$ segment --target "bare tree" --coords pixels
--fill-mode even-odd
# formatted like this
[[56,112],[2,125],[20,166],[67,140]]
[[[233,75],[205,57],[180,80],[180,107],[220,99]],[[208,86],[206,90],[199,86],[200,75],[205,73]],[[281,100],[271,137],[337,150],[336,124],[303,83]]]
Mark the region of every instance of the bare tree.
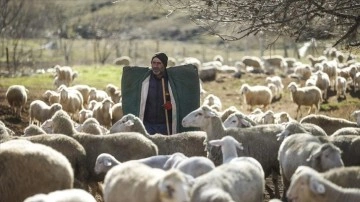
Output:
[[360,16],[360,2],[357,0],[256,0],[157,0],[158,3],[168,10],[170,15],[174,12],[186,12],[192,21],[206,30],[211,34],[221,37],[222,39],[231,41],[238,40],[250,35],[257,35],[260,31],[272,35],[276,38],[282,36],[288,36],[293,38],[297,41],[309,40],[310,38],[323,39],[335,39],[333,47],[341,43],[349,47],[360,46],[359,34]]

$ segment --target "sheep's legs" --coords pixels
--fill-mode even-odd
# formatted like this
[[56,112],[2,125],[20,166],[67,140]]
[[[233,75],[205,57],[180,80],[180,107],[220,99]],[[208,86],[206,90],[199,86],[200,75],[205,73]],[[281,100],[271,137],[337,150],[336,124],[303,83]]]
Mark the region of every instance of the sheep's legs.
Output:
[[[308,112],[308,116],[310,114],[313,108],[313,106],[311,106]],[[316,110],[316,109],[315,108],[315,110]],[[316,114],[316,111],[315,112]]]

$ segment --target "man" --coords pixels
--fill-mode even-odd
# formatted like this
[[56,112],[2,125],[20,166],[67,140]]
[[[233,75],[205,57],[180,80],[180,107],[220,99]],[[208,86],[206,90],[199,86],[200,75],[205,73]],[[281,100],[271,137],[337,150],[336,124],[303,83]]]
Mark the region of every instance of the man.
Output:
[[124,114],[133,114],[139,117],[143,122],[149,134],[153,134],[158,133],[168,135],[192,129],[182,127],[181,122],[182,118],[192,111],[200,106],[200,88],[198,72],[194,65],[188,65],[166,68],[168,59],[167,54],[159,52],[155,54],[151,59],[151,68],[137,67],[124,67],[122,78],[122,101]]

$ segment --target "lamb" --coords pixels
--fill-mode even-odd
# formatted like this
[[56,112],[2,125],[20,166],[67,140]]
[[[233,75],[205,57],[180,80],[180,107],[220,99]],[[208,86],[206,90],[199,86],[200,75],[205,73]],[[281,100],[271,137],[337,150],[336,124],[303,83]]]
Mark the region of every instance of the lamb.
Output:
[[300,124],[299,122],[293,121],[295,122],[290,122],[286,124],[284,130],[276,136],[279,138],[277,139],[281,141],[287,137],[294,134],[301,133],[308,133],[314,136],[318,136],[325,137],[327,136],[327,134],[323,129],[316,125],[311,123],[304,123]]
[[284,86],[282,82],[282,81],[281,77],[277,76],[272,76],[274,77],[266,77],[266,81],[268,84],[271,83],[275,84],[275,85],[277,88],[279,92],[279,94],[281,94],[283,90]]
[[242,85],[240,90],[240,94],[244,96],[244,102],[250,107],[249,110],[252,110],[252,107],[256,105],[263,105],[264,109],[269,105],[270,105],[272,100],[272,95],[273,97],[271,90],[266,86],[259,86],[261,85],[254,86],[250,86],[246,83]]
[[[244,157],[244,158],[235,162],[221,165],[209,172],[201,176],[196,179],[191,192],[191,202],[223,201],[247,201],[252,202],[259,201],[263,201],[264,182],[264,178],[263,174],[257,165],[252,162],[257,161],[249,157]],[[250,158],[253,160],[248,160]]]
[[[104,200],[108,202],[135,202],[139,201],[146,202],[177,201],[189,201],[190,195],[190,189],[193,182],[191,178],[187,177],[179,171],[176,170],[164,171],[160,169],[155,169],[143,164],[136,162],[126,162],[114,167],[106,174],[104,182]],[[133,183],[135,179],[137,183]]]
[[[116,159],[113,155],[106,153],[102,153],[97,157],[94,169],[95,173],[99,174],[102,173],[106,173],[113,167],[122,163]],[[172,155],[155,155],[157,156],[152,156],[145,158],[135,160],[131,160],[131,161],[135,161],[141,163],[142,163],[152,168],[164,169],[165,164],[169,159]]]
[[184,155],[184,154],[180,152],[175,152],[177,153],[173,153],[165,163],[163,167],[164,170],[168,170],[177,167],[179,163],[185,159],[190,158]]
[[115,103],[119,103],[121,100],[121,90],[119,90],[116,86],[112,84],[108,84],[106,87],[106,91],[111,98],[111,100]]
[[319,126],[320,127],[329,135],[333,134],[336,131],[342,128],[349,127],[358,127],[358,126],[356,122],[352,122],[348,120],[341,118],[330,117],[330,116],[318,114],[318,115],[311,114],[304,117],[300,120],[300,123],[311,123]]
[[290,185],[290,180],[295,171],[299,166],[304,165],[311,167],[320,172],[323,172],[336,167],[343,167],[344,164],[341,158],[341,152],[339,148],[330,143],[323,143],[319,138],[307,133],[302,133],[294,135],[285,138],[280,147],[278,152],[278,156],[284,187],[283,198],[285,199],[286,192]]
[[222,110],[222,105],[221,101],[219,97],[213,94],[210,94],[208,95],[204,98],[203,105],[207,105],[213,108],[219,112]]
[[[276,124],[259,125],[249,128],[231,128],[225,129],[220,117],[215,112],[215,111],[206,106],[201,106],[201,107],[193,111],[183,118],[182,123],[183,127],[198,127],[205,131],[207,137],[206,139],[207,143],[206,147],[208,152],[208,158],[212,160],[216,165],[220,165],[222,161],[221,151],[219,149],[212,147],[209,143],[209,141],[219,139],[228,135],[233,136],[237,141],[242,143],[245,148],[256,148],[256,150],[247,150],[238,151],[239,156],[248,156],[254,158],[260,162],[264,170],[266,177],[272,174],[279,173],[279,165],[276,152],[279,150],[280,143],[275,136],[283,130],[283,126]],[[277,180],[275,176],[273,176],[273,182],[275,186],[275,194],[279,195]],[[266,189],[273,198],[272,192],[270,192],[270,188]]]
[[235,106],[231,106],[221,112],[220,114],[222,122],[223,122],[232,114],[236,112],[240,112]]
[[158,153],[158,149],[156,145],[142,135],[138,133],[132,132],[111,134],[105,135],[90,135],[82,133],[78,133],[75,129],[71,120],[67,113],[62,110],[58,110],[51,119],[53,123],[53,133],[58,134],[64,134],[72,137],[78,141],[85,149],[86,153],[86,161],[85,165],[89,173],[89,181],[94,182],[98,182],[103,180],[104,175],[97,175],[94,171],[93,167],[95,163],[97,156],[102,153],[107,153],[111,154],[117,158],[121,162],[130,160],[135,159],[143,158],[159,154]]
[[311,112],[314,104],[315,106],[315,114],[320,108],[320,104],[322,101],[322,95],[320,90],[318,87],[314,86],[298,87],[296,83],[295,82],[291,82],[288,86],[288,90],[289,89],[291,93],[291,97],[292,101],[298,105],[296,116],[296,119],[298,119],[300,108],[302,105],[306,106],[310,106],[308,113],[309,115]]
[[313,169],[306,166],[300,166],[296,171],[290,185],[287,195],[288,199],[291,200],[313,202],[327,202],[344,201],[342,200],[351,201],[360,201],[360,189],[349,189],[341,187],[333,183],[328,180],[323,178],[320,174]]
[[159,150],[159,154],[162,155],[172,154],[178,152],[180,152],[187,156],[206,156],[205,148],[203,144],[206,136],[205,132],[199,131],[191,131],[174,134],[169,136],[160,134],[149,135],[140,119],[132,114],[127,114],[110,128],[110,133],[119,132],[128,132],[126,131],[138,132],[156,144]]
[[35,100],[31,102],[29,109],[29,125],[33,124],[36,120],[38,126],[39,125],[40,125],[45,121],[49,119],[53,116],[55,112],[62,109],[62,105],[58,104],[60,103],[55,103],[50,106],[49,106],[44,102],[40,100]]
[[111,108],[114,103],[111,99],[110,96],[109,98],[105,98],[105,99],[101,101],[101,103],[95,105],[93,111],[93,117],[102,125],[108,128],[110,128],[112,124],[112,115]]
[[44,94],[43,95],[43,96],[48,103],[49,101],[50,106],[51,105],[55,103],[59,103],[60,101],[60,93],[59,93],[55,91],[50,90],[46,90]]
[[95,198],[89,193],[86,191],[82,189],[66,189],[64,190],[60,190],[51,192],[47,194],[36,194],[25,199],[24,202],[65,202],[63,201],[70,202],[96,202]]
[[339,76],[337,78],[337,87],[336,92],[337,90],[337,96],[338,98],[342,97],[346,98],[347,81],[344,77],[343,77]]
[[50,147],[40,144],[32,143],[25,140],[12,140],[1,144],[0,151],[0,162],[2,162],[2,166],[0,174],[1,184],[0,189],[1,201],[21,202],[28,197],[38,193],[46,193],[62,189],[69,189],[73,187],[74,175],[70,164],[67,158],[63,155]]
[[10,86],[9,86],[6,92],[6,99],[12,110],[13,116],[14,114],[17,118],[21,118],[21,112],[25,105],[26,104],[29,91],[25,86],[21,85],[12,85]]

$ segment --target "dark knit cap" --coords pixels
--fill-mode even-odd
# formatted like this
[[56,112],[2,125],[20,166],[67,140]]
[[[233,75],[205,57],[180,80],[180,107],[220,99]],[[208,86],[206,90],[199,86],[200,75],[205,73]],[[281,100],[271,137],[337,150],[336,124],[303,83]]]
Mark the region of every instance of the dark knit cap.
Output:
[[155,57],[157,58],[163,63],[164,67],[167,67],[168,58],[166,54],[162,52],[157,52],[159,53],[154,53],[156,54],[152,57],[151,62]]

